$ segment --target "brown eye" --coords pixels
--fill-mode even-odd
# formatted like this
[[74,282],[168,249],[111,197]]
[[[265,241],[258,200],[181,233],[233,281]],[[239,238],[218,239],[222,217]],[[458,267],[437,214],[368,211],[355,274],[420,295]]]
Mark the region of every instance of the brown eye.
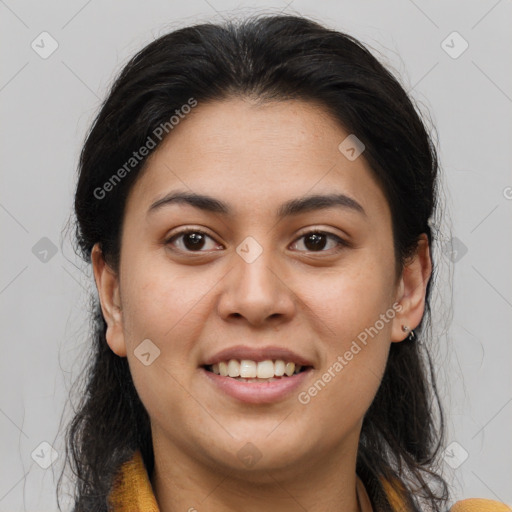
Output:
[[[306,251],[315,252],[326,252],[330,249],[338,250],[347,245],[347,243],[339,237],[330,233],[318,231],[313,231],[303,235],[298,239],[299,240],[303,240],[302,244],[305,248]],[[329,248],[328,246],[326,251],[325,247],[329,245],[329,240],[332,241]],[[294,245],[301,244],[297,241]]]
[[[219,245],[205,232],[198,230],[187,230],[176,234],[166,241],[166,244],[173,245],[178,249],[185,252],[203,252],[202,249],[211,250],[219,247]],[[208,240],[210,240],[210,247],[208,247]]]

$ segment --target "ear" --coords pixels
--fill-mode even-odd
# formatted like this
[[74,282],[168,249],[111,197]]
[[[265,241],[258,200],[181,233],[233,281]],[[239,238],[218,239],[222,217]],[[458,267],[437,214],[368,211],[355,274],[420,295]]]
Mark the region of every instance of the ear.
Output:
[[105,261],[99,243],[94,245],[91,253],[91,257],[96,285],[101,305],[103,316],[107,324],[106,339],[108,344],[113,352],[122,358],[127,356],[122,323],[122,315],[119,288],[119,283],[118,276]]
[[[401,309],[397,313],[393,321],[391,337],[391,342],[400,342],[407,338],[412,330],[418,326],[423,316],[425,308],[425,298],[427,285],[431,276],[432,268],[428,239],[426,234],[422,234],[418,242],[417,248],[414,254],[409,258],[404,267],[397,289],[396,301],[401,305]],[[408,326],[409,330],[404,332],[401,326]]]

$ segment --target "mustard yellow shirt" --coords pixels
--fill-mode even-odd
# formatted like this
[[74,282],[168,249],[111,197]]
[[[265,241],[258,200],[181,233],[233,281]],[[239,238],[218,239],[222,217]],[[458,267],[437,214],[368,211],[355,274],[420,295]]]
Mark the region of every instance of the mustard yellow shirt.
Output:
[[[109,496],[109,500],[112,512],[160,512],[141,453],[138,449],[132,459],[124,463],[121,467]],[[451,507],[450,512],[512,512],[512,508],[500,502],[484,499],[467,499],[458,502]],[[396,512],[408,512],[402,500],[389,484],[384,483],[387,498]]]

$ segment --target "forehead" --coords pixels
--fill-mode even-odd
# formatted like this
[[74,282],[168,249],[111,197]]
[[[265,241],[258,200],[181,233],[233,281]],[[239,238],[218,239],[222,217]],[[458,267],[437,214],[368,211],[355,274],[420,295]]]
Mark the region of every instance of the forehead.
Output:
[[234,213],[245,209],[266,208],[293,198],[314,194],[342,193],[354,198],[367,210],[388,210],[385,198],[363,155],[351,161],[339,150],[339,146],[350,134],[320,105],[310,102],[291,100],[260,104],[244,99],[230,99],[222,101],[199,104],[172,131],[147,160],[146,166],[129,197],[130,208],[148,208],[152,202],[174,189],[187,189],[193,193],[222,197],[233,206]]

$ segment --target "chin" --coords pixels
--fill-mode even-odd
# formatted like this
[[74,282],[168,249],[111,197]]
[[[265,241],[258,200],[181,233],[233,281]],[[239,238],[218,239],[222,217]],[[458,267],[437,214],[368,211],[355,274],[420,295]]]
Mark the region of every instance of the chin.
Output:
[[238,436],[232,431],[233,437],[226,438],[214,448],[213,444],[214,440],[210,437],[201,451],[217,466],[222,466],[228,471],[233,471],[259,479],[263,483],[269,481],[267,472],[297,470],[297,464],[300,460],[309,458],[303,439],[284,430],[279,435],[271,429],[276,427],[276,423],[269,429],[245,429]]

